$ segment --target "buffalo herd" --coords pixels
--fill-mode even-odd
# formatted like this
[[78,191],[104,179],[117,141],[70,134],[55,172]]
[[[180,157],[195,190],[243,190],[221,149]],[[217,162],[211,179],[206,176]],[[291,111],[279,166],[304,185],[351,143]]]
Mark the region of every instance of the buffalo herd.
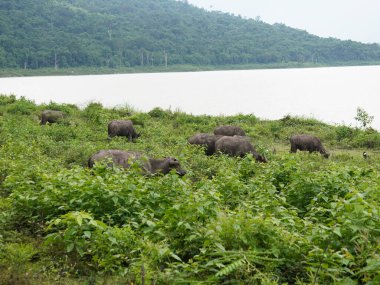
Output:
[[[251,140],[239,126],[220,126],[214,129],[214,134],[202,133],[196,134],[188,139],[188,143],[205,147],[205,155],[212,155],[219,152],[232,156],[242,157],[249,153],[252,154],[256,161],[261,162],[268,162],[265,156],[257,152],[250,141]],[[304,151],[314,152],[318,151],[327,159],[329,155],[323,146],[319,138],[310,135],[302,134],[300,135],[294,135],[290,138],[291,146],[290,152],[294,154],[297,150]]]
[[[251,138],[246,135],[245,131],[238,126],[230,125],[223,125],[215,128],[213,134],[205,133],[199,133],[192,136],[188,139],[188,143],[192,145],[198,145],[204,147],[205,154],[209,156],[220,153],[235,157],[242,157],[250,153],[257,162],[267,162],[266,156],[258,153],[251,142]],[[106,150],[101,150],[91,156],[88,161],[88,165],[91,169],[97,161],[109,159],[108,166],[116,164],[124,168],[128,168],[134,163],[140,165],[142,172],[148,174],[155,174],[157,173],[166,174],[173,170],[179,175],[182,176],[187,172],[181,168],[180,163],[175,157],[168,157],[161,159],[154,159],[140,152],[110,149]],[[330,155],[323,146],[319,138],[310,135],[302,134],[290,136],[291,153],[299,151],[318,152],[327,159]],[[141,136],[136,131],[131,120],[112,120],[108,125],[108,141],[117,136],[122,136],[127,138],[130,143]],[[53,110],[43,110],[40,125],[45,125],[48,123],[55,123],[64,118],[65,116],[64,112]],[[363,156],[367,158],[366,152]]]

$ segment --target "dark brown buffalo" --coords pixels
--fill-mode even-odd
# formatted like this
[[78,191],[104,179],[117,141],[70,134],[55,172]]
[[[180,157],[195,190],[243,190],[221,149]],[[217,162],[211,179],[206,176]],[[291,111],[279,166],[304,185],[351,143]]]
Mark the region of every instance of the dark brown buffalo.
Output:
[[64,118],[64,114],[62,111],[50,110],[44,110],[42,113],[41,117],[41,121],[40,124],[42,125],[46,125],[47,122],[52,123],[54,123]]
[[323,146],[319,138],[310,135],[303,134],[299,135],[294,135],[290,137],[291,148],[290,152],[296,154],[297,150],[304,151],[309,151],[310,153],[315,152],[319,152],[326,158],[330,157],[329,156],[329,155]]
[[238,126],[228,125],[224,125],[226,126],[220,126],[214,129],[214,133],[215,135],[230,136],[238,135],[239,136],[245,136],[245,132]]
[[150,158],[143,154],[139,152],[132,151],[114,150],[101,150],[91,156],[88,161],[88,165],[91,169],[93,167],[95,162],[103,160],[108,158],[112,160],[111,166],[113,164],[119,165],[125,168],[129,168],[132,162],[136,162],[140,163],[143,170],[143,172],[152,174],[159,173],[165,174],[169,173],[173,169],[175,169],[178,175],[182,176],[186,174],[186,171],[181,168],[180,163],[177,159],[172,157],[168,157],[163,159],[156,159]]
[[205,133],[200,133],[194,135],[188,139],[188,143],[190,144],[204,146],[205,148],[205,154],[208,155],[213,155],[215,152],[215,143],[218,139],[222,137],[223,136],[218,135],[214,135]]
[[119,136],[126,136],[130,142],[131,141],[140,136],[136,131],[131,120],[112,120],[108,125],[108,138],[111,139],[112,137]]
[[251,141],[251,137],[247,136],[235,135],[233,137],[240,139],[245,139],[243,140]]
[[233,156],[238,156],[242,157],[249,153],[250,153],[255,157],[256,161],[263,162],[267,162],[267,159],[262,155],[257,153],[257,152],[253,146],[244,136],[244,138],[238,137],[224,136],[222,137],[216,141],[215,145],[216,151],[219,151],[226,154]]

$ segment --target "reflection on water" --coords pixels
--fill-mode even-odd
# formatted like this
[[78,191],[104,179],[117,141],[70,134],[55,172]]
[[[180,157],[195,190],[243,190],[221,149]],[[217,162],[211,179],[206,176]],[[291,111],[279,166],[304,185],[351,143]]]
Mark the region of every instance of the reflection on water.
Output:
[[380,66],[371,66],[367,67],[347,67],[325,68],[253,70],[172,73],[127,74],[113,75],[67,76],[14,78],[0,78],[0,94],[13,94],[33,99],[37,103],[53,101],[64,103],[71,103],[83,106],[93,101],[99,102],[106,106],[121,106],[127,104],[141,111],[148,111],[155,107],[176,109],[193,114],[228,115],[240,113],[247,114],[252,114],[265,119],[278,119],[288,114],[300,116],[313,117],[329,123],[343,123],[355,126],[356,107],[361,107],[375,117],[372,127],[380,129]]

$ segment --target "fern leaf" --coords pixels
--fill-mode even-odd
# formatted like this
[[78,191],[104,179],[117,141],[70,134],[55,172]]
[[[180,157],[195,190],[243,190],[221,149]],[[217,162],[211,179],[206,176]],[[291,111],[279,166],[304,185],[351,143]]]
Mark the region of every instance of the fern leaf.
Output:
[[230,264],[222,269],[218,272],[216,273],[216,277],[220,277],[223,276],[228,275],[233,272],[240,268],[246,264],[246,259],[244,258],[242,258]]

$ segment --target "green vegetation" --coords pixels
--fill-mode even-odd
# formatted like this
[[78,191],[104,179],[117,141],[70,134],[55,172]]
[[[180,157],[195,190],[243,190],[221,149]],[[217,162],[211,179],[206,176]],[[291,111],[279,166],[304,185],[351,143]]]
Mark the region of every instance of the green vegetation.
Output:
[[360,123],[362,129],[368,129],[372,123],[374,119],[374,116],[369,115],[365,110],[359,107],[357,109],[357,114],[355,118],[355,120],[359,123]]
[[30,69],[51,68],[111,68],[132,70],[136,67],[154,71],[158,67],[191,65],[193,69],[197,67],[227,68],[231,65],[255,66],[260,65],[292,66],[303,65],[327,65],[363,63],[373,64],[380,61],[380,46],[376,44],[366,44],[329,38],[321,38],[300,30],[291,28],[281,24],[270,25],[259,20],[247,19],[220,12],[208,12],[181,1],[167,0],[51,0],[31,1],[19,0],[1,0],[0,5],[0,68]]
[[[13,96],[0,96],[0,284],[279,284],[378,284],[380,280],[380,191],[380,134],[372,129],[356,129],[345,126],[331,126],[313,119],[287,116],[277,121],[263,121],[253,115],[218,116],[193,116],[177,111],[154,109],[148,113],[135,112],[131,107],[108,109],[97,103],[92,103],[82,110],[73,105],[57,104],[38,105],[24,98],[17,99]],[[188,172],[183,178],[173,173],[163,176],[143,176],[137,168],[126,171],[116,167],[112,169],[101,163],[91,170],[86,167],[88,157],[98,150],[106,148],[143,151],[154,157],[175,156]],[[256,163],[252,156],[234,158],[223,155],[206,157],[201,148],[187,144],[187,138],[198,132],[210,132],[219,124],[236,124],[242,127],[252,139],[258,151],[266,155],[269,163]],[[327,160],[318,154],[301,153],[290,154],[288,138],[292,133],[308,133],[319,136],[331,155]],[[107,124],[110,119],[132,119],[142,136],[133,144],[119,137],[107,142]],[[59,123],[40,126],[38,117],[44,109],[62,110],[68,115]],[[361,157],[364,149],[369,155],[368,160]]]
[[326,67],[337,66],[350,66],[373,65],[380,65],[380,62],[373,62],[353,61],[351,62],[343,62],[331,64],[313,63],[278,63],[234,65],[220,65],[216,66],[206,65],[185,65],[181,64],[175,65],[171,65],[166,68],[165,66],[146,66],[124,67],[117,67],[113,68],[105,67],[78,67],[68,68],[70,67],[56,69],[52,68],[25,69],[9,68],[0,69],[0,77],[10,77],[33,76],[46,76],[69,75],[103,74],[114,74],[137,73],[147,73],[170,72],[188,72],[205,71],[228,70],[241,70],[264,69],[298,68]]

